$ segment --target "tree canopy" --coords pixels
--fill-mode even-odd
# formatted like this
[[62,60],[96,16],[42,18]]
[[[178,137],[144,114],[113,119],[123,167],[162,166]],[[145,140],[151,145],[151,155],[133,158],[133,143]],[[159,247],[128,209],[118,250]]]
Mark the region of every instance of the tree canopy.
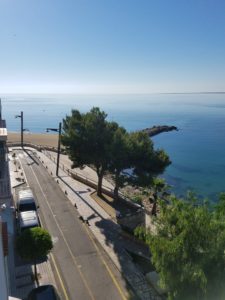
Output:
[[94,166],[96,170],[98,177],[98,187],[97,191],[100,196],[103,176],[107,168],[108,164],[110,151],[109,150],[109,146],[112,139],[113,126],[106,121],[107,114],[96,107],[93,107],[90,112],[85,113],[81,113],[77,110],[72,110],[71,116],[67,116],[63,121],[63,127],[62,142],[65,147],[68,154],[73,163],[73,167],[82,167],[86,165]]
[[108,171],[112,174],[113,174],[114,184],[115,182],[114,194],[114,198],[116,199],[118,198],[118,194],[119,188],[123,187],[124,183],[128,180],[129,176],[124,173],[122,173],[122,171],[131,167],[131,163],[129,153],[129,145],[128,143],[129,139],[129,135],[123,127],[118,126],[114,132],[112,140],[110,144],[110,158]]
[[[164,171],[164,170],[170,163],[168,155],[162,150],[155,150],[153,143],[146,133],[142,132],[135,132],[127,133],[123,128],[119,127],[118,128],[114,135],[112,145],[111,153],[110,170],[114,175],[115,187],[115,191],[117,192],[119,187],[123,187],[125,183],[128,184],[133,184],[139,187],[142,186],[149,186],[153,178]],[[124,172],[125,169],[130,169],[132,171],[132,175]],[[115,198],[117,198],[116,196],[114,192]]]
[[160,212],[155,220],[156,226],[156,232],[152,233],[142,228],[137,228],[136,235],[141,236],[149,246],[152,256],[152,261],[160,277],[161,286],[168,291],[169,299],[188,300],[196,299],[201,300],[211,300],[215,299],[220,300],[225,299],[225,288],[224,284],[225,272],[225,196],[223,193],[218,204],[212,208],[207,202],[199,205],[193,195],[189,196],[185,200],[172,197],[170,205],[166,205],[165,202],[160,202]]
[[21,258],[34,261],[35,267],[35,277],[38,283],[37,277],[36,262],[36,261],[41,258],[46,256],[50,251],[53,247],[53,245],[51,237],[49,233],[44,229],[40,227],[34,227],[36,228],[32,228],[24,230],[18,237],[16,243],[16,247],[17,251]]
[[[165,167],[170,163],[168,155],[163,150],[154,150],[153,143],[145,132],[128,133],[124,128],[119,126],[116,122],[110,122],[106,120],[107,114],[95,106],[88,112],[83,114],[76,110],[72,110],[72,114],[63,120],[63,127],[62,142],[65,147],[68,154],[73,163],[73,167],[82,167],[85,165],[93,166],[97,172],[98,178],[97,194],[101,195],[102,184],[103,176],[107,173],[112,173],[115,183],[114,196],[118,199],[118,189],[123,186],[125,181],[131,182],[135,178],[136,183],[144,183],[144,179],[149,185],[149,177],[155,176],[164,171]],[[132,169],[134,173],[134,178],[125,175],[123,171],[127,169]]]
[[153,142],[146,133],[142,131],[137,131],[139,132],[134,132],[130,133],[129,139],[130,157],[130,161],[133,168],[133,182],[140,186],[149,186],[152,180],[152,178],[158,175],[164,171],[167,166],[171,163],[168,156],[164,150],[159,149],[155,150]]

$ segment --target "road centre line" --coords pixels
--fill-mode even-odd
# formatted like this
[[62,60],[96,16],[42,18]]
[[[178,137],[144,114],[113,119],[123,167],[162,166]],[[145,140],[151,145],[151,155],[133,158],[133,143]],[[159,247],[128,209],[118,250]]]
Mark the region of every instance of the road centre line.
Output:
[[[63,283],[63,281],[58,268],[54,257],[53,253],[50,252],[49,255],[50,256],[55,269],[60,283],[61,287],[63,291],[64,297],[65,295],[65,300],[70,300],[67,294],[65,287]],[[43,221],[39,215],[39,217],[41,225],[43,224]]]
[[[63,281],[58,268],[54,258],[54,256],[51,252],[50,254],[51,258],[57,274],[61,287],[63,291],[64,296],[66,300],[70,300],[66,291],[66,289],[64,285]],[[22,162],[20,160],[21,167],[23,170],[24,175],[27,185],[28,183],[27,178],[25,174],[25,172],[22,166]],[[35,176],[35,174],[32,168],[31,166],[31,168],[33,173]],[[42,189],[41,189],[43,194],[44,194],[44,197],[46,197],[44,193]],[[36,175],[35,178],[38,182]],[[39,186],[40,186],[39,182],[38,181]],[[41,220],[40,216],[39,217]],[[43,223],[42,221],[41,223]]]
[[[69,246],[61,229],[51,208],[47,200],[47,198],[44,192],[36,175],[34,171],[32,166],[30,166],[32,171],[41,190],[43,195],[44,195],[45,201],[50,210],[59,229],[70,253],[77,267],[82,279],[83,279],[85,285],[89,292],[89,293],[93,300],[94,298],[86,280],[83,273],[82,273],[74,256]],[[126,300],[127,298],[124,294],[121,287],[119,283],[112,272],[110,268],[106,262],[96,243],[88,230],[84,225],[85,231],[86,231],[88,236],[95,248],[99,255],[99,257],[105,267],[111,278],[120,295],[123,300]],[[86,285],[85,283],[86,281]]]
[[88,236],[95,248],[99,255],[99,257],[105,267],[111,278],[119,293],[123,300],[127,300],[127,297],[125,297],[124,293],[121,288],[119,283],[118,282],[110,269],[110,268],[103,257],[103,256],[97,245],[87,228],[84,225],[85,231],[86,231]]
[[66,300],[70,300],[67,293],[62,279],[58,268],[53,254],[51,253],[50,252],[50,256],[52,260],[54,266],[59,280],[60,282],[60,284],[64,294]]
[[119,293],[123,300],[127,300],[127,296],[126,298],[121,288],[119,283],[118,282],[110,269],[110,268],[103,257],[103,256],[99,249],[97,245],[87,228],[84,225],[85,231],[86,231],[88,236],[95,248],[99,255],[99,257],[105,267],[111,278]]
[[80,268],[79,269],[78,264],[75,257],[74,256],[66,239],[60,227],[58,221],[57,223],[56,217],[53,212],[51,207],[47,200],[47,198],[44,192],[36,175],[34,171],[32,166],[30,166],[31,169],[38,184],[43,195],[45,199],[45,201],[48,207],[51,212],[55,222],[59,230],[66,245],[74,263],[77,268],[78,271],[85,286],[91,298],[91,299],[95,300],[95,299],[89,287],[86,279]]
[[123,300],[127,300],[127,296],[126,298],[118,282],[106,262],[96,243],[86,227],[84,226],[85,229],[96,250],[98,253],[101,260],[104,265],[110,276],[113,281],[113,282],[118,290],[119,293]]

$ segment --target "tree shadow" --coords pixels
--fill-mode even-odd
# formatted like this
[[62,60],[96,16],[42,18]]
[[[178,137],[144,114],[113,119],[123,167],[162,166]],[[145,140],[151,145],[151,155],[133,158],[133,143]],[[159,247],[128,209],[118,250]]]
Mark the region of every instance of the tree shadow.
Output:
[[111,196],[106,195],[103,193],[101,197],[98,196],[99,199],[105,202],[113,208],[115,209],[115,211],[119,212],[120,216],[124,216],[128,214],[135,214],[139,209],[139,207],[136,207],[131,205],[127,203],[121,198],[120,198],[116,200]]
[[[110,254],[110,251],[114,252],[116,256],[113,260],[116,265],[124,276],[126,280],[128,290],[132,290],[133,294],[130,299],[153,299],[157,300],[162,299],[157,292],[147,281],[145,275],[153,270],[153,267],[150,261],[150,255],[149,248],[143,243],[137,240],[131,235],[126,233],[121,229],[119,225],[108,219],[103,219],[96,222],[95,225],[100,230],[101,234],[105,237],[104,241],[103,246],[106,252]],[[140,265],[138,257],[145,261],[144,268]],[[149,261],[149,265],[147,264]]]
[[[146,265],[144,271],[133,257],[136,255],[136,257],[140,256],[145,258],[145,261],[150,261],[150,257],[149,248],[142,243],[137,241],[133,236],[123,231],[118,224],[109,219],[105,219],[82,195],[81,193],[67,183],[65,176],[59,176],[58,179],[62,181],[68,189],[74,193],[79,198],[93,211],[92,215],[88,217],[88,220],[95,219],[97,215],[101,220],[95,221],[95,225],[99,230],[102,236],[101,243],[106,253],[108,253],[111,258],[120,271],[125,281],[126,285],[125,289],[132,292],[129,299],[135,300],[140,299],[148,299],[161,300],[161,298],[150,284],[147,283],[145,276],[148,270]],[[120,204],[115,202],[119,211]],[[106,201],[111,205],[112,205],[111,201]],[[152,264],[149,270],[150,272],[152,269]]]
[[[98,212],[98,211],[93,208],[87,200],[84,200],[86,199],[82,197],[79,192],[72,188],[63,178],[64,177],[59,176],[61,177],[59,177],[64,184],[74,193],[89,207],[93,210],[96,215],[102,218],[104,217]],[[87,191],[88,192],[89,192],[88,188]]]
[[[116,223],[109,219],[105,219],[99,212],[92,207],[88,201],[83,198],[81,194],[72,187],[65,181],[63,177],[59,177],[66,186],[74,193],[87,205],[93,210],[93,214],[87,218],[89,222],[92,219],[96,218],[96,215],[100,217],[100,220],[96,221],[95,225],[101,233],[104,241],[101,243],[106,253],[108,253],[113,260],[115,264],[121,272],[122,275],[125,280],[126,284],[125,289],[130,292],[131,295],[129,299],[135,300],[140,299],[153,299],[157,300],[161,299],[155,290],[148,284],[146,280],[145,275],[147,268],[146,266],[144,273],[143,271],[132,256],[132,254],[143,257],[150,262],[150,257],[149,248],[142,243],[137,241],[134,237],[127,233],[122,230],[119,224]],[[112,204],[109,200],[109,204],[112,205]],[[110,250],[113,253],[110,255]]]
[[34,163],[37,165],[39,165],[39,162],[35,159],[33,155],[35,154],[32,155],[28,152],[32,152],[32,150],[28,150],[25,148],[23,148],[23,150],[28,156],[32,161],[32,163],[30,163],[30,165]]

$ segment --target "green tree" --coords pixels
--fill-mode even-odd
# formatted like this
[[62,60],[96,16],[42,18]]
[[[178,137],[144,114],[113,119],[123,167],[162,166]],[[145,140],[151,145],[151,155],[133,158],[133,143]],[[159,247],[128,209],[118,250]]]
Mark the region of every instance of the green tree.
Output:
[[133,168],[133,172],[136,177],[137,183],[142,186],[148,186],[151,179],[164,171],[167,166],[171,163],[168,156],[164,151],[159,149],[155,150],[153,142],[145,132],[135,132],[130,134],[129,142],[130,152],[130,158]]
[[123,173],[124,170],[132,167],[130,158],[128,141],[129,137],[129,135],[123,127],[118,126],[114,132],[110,145],[110,154],[109,171],[112,175],[114,180],[115,185],[114,190],[114,199],[117,200],[119,196],[119,188],[121,188],[124,186],[125,182],[129,181],[129,174],[127,174]]
[[136,229],[136,235],[144,239],[149,246],[152,256],[152,261],[160,277],[161,286],[168,291],[169,299],[188,300],[196,299],[200,300],[220,300],[225,299],[225,288],[224,284],[225,272],[225,222],[224,195],[213,210],[206,202],[199,206],[193,195],[184,200],[172,197],[170,205],[166,205],[164,201],[160,201],[160,212],[155,220],[156,224],[156,233],[147,232],[142,228]]
[[37,268],[36,266],[37,260],[47,255],[53,247],[53,245],[51,237],[49,233],[45,229],[38,227],[34,227],[36,228],[32,228],[24,230],[18,237],[16,243],[16,247],[17,251],[21,258],[29,260],[31,260],[34,262],[35,278],[38,284]]
[[[163,150],[154,150],[153,143],[148,136],[147,133],[139,132],[128,134],[124,128],[119,126],[116,122],[109,122],[106,120],[107,114],[95,106],[90,112],[83,114],[76,110],[72,110],[71,116],[67,116],[63,121],[63,126],[62,143],[65,147],[68,154],[73,163],[73,167],[81,167],[87,165],[95,168],[98,178],[97,193],[100,197],[102,193],[102,184],[103,176],[108,172],[112,173],[115,184],[114,193],[114,198],[117,199],[118,197],[119,188],[123,186],[125,182],[130,183],[136,180],[140,184],[153,176],[163,172],[165,168],[170,162],[168,157]],[[125,175],[124,170],[129,168],[134,170],[134,176]]]
[[[150,181],[152,181],[153,177],[163,172],[167,165],[170,164],[169,157],[161,150],[155,150],[153,143],[145,132],[141,132],[127,133],[124,128],[118,127],[114,133],[111,145],[110,151],[111,155],[110,166],[110,170],[114,176],[113,177],[115,182],[114,197],[116,200],[118,197],[118,192],[119,188],[123,187],[124,183],[129,184],[135,184],[138,186],[148,186]],[[131,169],[133,172],[133,174],[128,174],[123,171],[126,169]]]
[[106,121],[107,114],[96,107],[95,107],[90,110],[92,111],[82,114],[77,110],[72,110],[71,116],[67,116],[63,121],[63,126],[62,143],[66,148],[68,154],[73,163],[73,167],[82,167],[87,165],[95,168],[98,178],[97,194],[101,197],[102,191],[102,183],[103,177],[108,167],[110,156],[110,145],[113,134],[117,127],[116,123],[111,123]]
[[153,177],[150,185],[151,189],[151,193],[152,197],[150,197],[150,201],[154,202],[153,203],[151,214],[154,216],[158,215],[157,214],[157,204],[160,198],[160,200],[166,199],[165,198],[166,195],[168,198],[168,191],[170,187],[165,181],[164,179],[157,177]]

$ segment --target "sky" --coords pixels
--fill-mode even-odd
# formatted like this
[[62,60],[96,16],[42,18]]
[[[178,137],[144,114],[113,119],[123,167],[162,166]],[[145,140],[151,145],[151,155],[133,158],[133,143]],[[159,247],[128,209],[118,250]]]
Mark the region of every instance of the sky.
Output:
[[225,91],[225,0],[60,0],[0,0],[0,94],[5,93],[127,93],[207,92],[212,91],[218,92]]

